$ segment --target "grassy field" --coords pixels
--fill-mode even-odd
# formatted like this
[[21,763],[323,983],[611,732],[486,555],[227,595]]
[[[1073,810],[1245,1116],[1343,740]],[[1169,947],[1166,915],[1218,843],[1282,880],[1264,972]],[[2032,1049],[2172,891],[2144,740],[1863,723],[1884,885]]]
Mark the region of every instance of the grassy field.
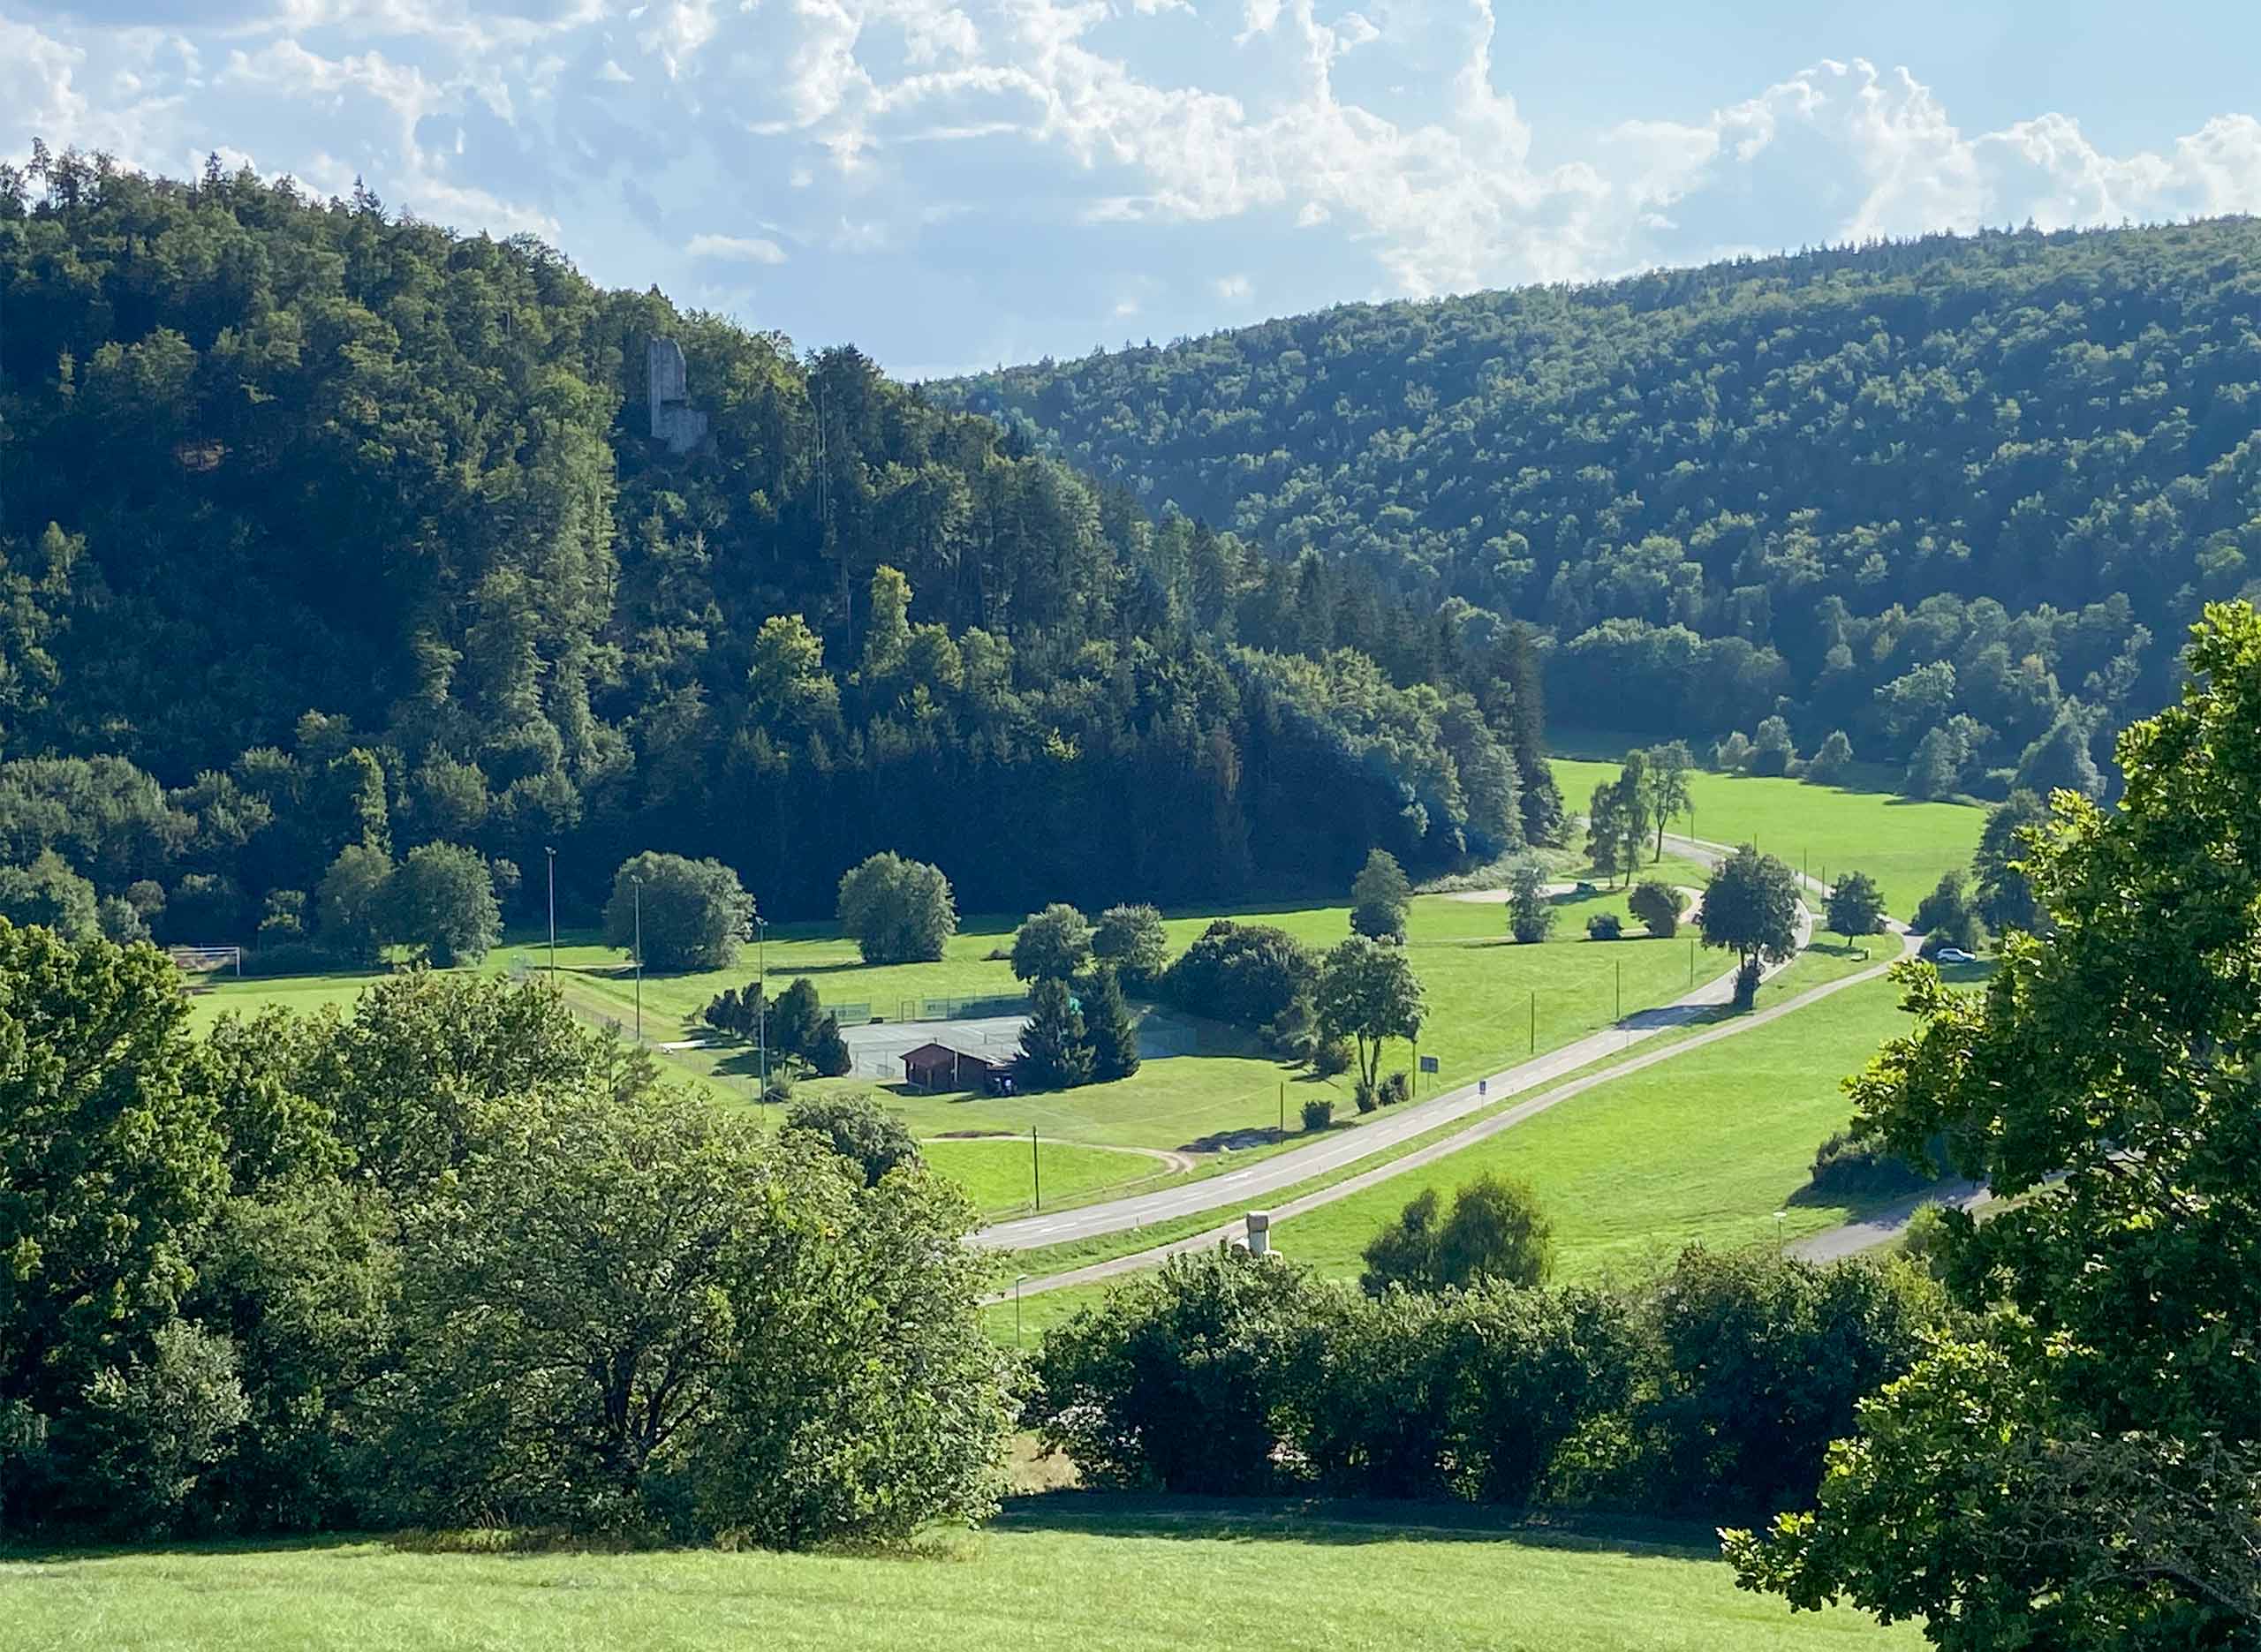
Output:
[[[1984,811],[1967,805],[1912,802],[1885,793],[1807,784],[1801,781],[1697,772],[1690,776],[1694,812],[1675,817],[1670,829],[1722,843],[1751,842],[1819,878],[1859,869],[1879,881],[1893,915],[1906,919],[1946,870],[1968,870],[1984,825]],[[1567,806],[1581,812],[1596,782],[1616,777],[1619,763],[1555,758],[1552,764]]]
[[[1440,1072],[1425,1083],[1449,1085],[1571,1041],[1630,1011],[1667,1000],[1720,969],[1719,956],[1695,957],[1690,941],[1598,944],[1584,939],[1585,918],[1605,909],[1627,917],[1622,893],[1563,898],[1556,935],[1542,947],[1516,947],[1507,939],[1504,908],[1442,896],[1417,897],[1409,924],[1409,945],[1430,1004],[1420,1053],[1438,1057]],[[889,1102],[923,1138],[951,1132],[1028,1133],[1064,1143],[1174,1149],[1278,1128],[1283,1111],[1293,1135],[1304,1098],[1326,1095],[1350,1117],[1348,1085],[1282,1067],[1234,1030],[1204,1023],[1198,1052],[1147,1060],[1130,1079],[1070,1091],[1005,1097],[892,1095]],[[772,984],[807,975],[827,1004],[866,1006],[893,1020],[911,999],[1014,993],[1020,988],[1005,962],[987,955],[1010,944],[1010,925],[996,920],[968,924],[938,963],[866,967],[851,943],[819,928],[771,929],[765,953]],[[617,953],[579,933],[558,949],[561,987],[583,1015],[633,1024],[636,984]],[[352,999],[370,977],[345,975],[220,982],[194,999],[194,1018],[204,1025],[222,1013],[279,1001],[301,1009]],[[654,1041],[680,1038],[716,991],[753,977],[753,958],[728,972],[645,977],[643,1029]],[[755,1052],[745,1047],[673,1051],[666,1059],[730,1095],[751,1096]],[[1347,908],[1320,907],[1229,914],[1280,925],[1316,948],[1330,946],[1347,932]],[[546,965],[547,946],[515,939],[485,961],[488,972]],[[1176,914],[1168,922],[1170,947],[1182,950],[1217,913]],[[867,1078],[822,1081],[813,1089],[873,1087]],[[1401,1044],[1389,1053],[1390,1065],[1411,1067],[1413,1052]],[[1128,1181],[1147,1173],[1128,1160],[1118,1165]]]
[[1793,1615],[1781,1602],[1739,1592],[1699,1531],[1660,1528],[1609,1539],[1515,1532],[1469,1523],[1469,1511],[1412,1505],[1358,1519],[1268,1505],[1150,1505],[1067,1494],[1020,1500],[987,1531],[947,1536],[914,1556],[416,1552],[377,1541],[268,1547],[201,1547],[0,1559],[0,1646],[57,1652],[592,1652],[632,1646],[645,1652],[1171,1652],[1188,1646],[1318,1652],[1388,1648],[1403,1652],[1782,1652],[1916,1648],[1920,1637],[1847,1611]]
[[1839,1081],[1862,1066],[1885,1039],[1908,1025],[1891,982],[1864,983],[1756,1030],[1592,1090],[1465,1151],[1274,1226],[1279,1248],[1329,1273],[1355,1275],[1371,1236],[1425,1188],[1444,1196],[1487,1170],[1518,1177],[1531,1184],[1556,1227],[1558,1278],[1575,1279],[1616,1269],[1646,1272],[1690,1241],[1728,1247],[1775,1237],[1796,1238],[1846,1220],[1854,1207],[1804,1195],[1814,1147],[1850,1116]]
[[927,1140],[921,1148],[931,1167],[962,1185],[986,1215],[1002,1216],[1036,1209],[1040,1179],[1043,1207],[1047,1210],[1102,1189],[1122,1188],[1125,1183],[1158,1186],[1178,1178],[1167,1163],[1155,1156],[1118,1149],[1080,1146],[1054,1142],[1040,1142],[1034,1161],[1027,1137],[991,1137],[965,1140]]

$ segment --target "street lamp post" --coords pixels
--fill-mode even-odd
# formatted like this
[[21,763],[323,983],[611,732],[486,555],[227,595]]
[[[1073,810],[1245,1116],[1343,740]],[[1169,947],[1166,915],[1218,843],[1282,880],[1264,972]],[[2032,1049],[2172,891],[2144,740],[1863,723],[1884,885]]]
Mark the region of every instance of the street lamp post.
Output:
[[548,878],[548,891],[549,947],[549,971],[552,987],[556,986],[556,929],[555,902],[555,862],[556,851],[554,847],[546,847]]
[[641,992],[642,960],[640,937],[640,876],[631,877],[634,913],[635,1014],[636,1037],[639,1045],[642,1039],[640,999]]

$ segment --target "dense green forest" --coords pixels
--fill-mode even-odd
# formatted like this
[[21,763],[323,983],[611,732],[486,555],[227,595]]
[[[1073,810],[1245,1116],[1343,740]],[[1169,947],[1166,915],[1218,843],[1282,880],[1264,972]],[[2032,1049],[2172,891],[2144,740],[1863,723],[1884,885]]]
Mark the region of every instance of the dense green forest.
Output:
[[1911,790],[2000,796],[2030,751],[2028,779],[2085,781],[2076,749],[2108,767],[2114,730],[2172,696],[2182,642],[2203,600],[2254,592],[2261,571],[2261,223],[2244,219],[2105,232],[1948,237],[1667,271],[1614,283],[1335,309],[1190,341],[1014,369],[937,387],[938,396],[987,412],[1093,476],[1214,523],[1277,561],[1372,570],[1396,594],[1537,622],[1548,632],[1547,690],[1585,725],[1714,739],[1781,713],[1799,753],[1844,730],[1857,758],[1917,766]]
[[[653,848],[737,866],[771,917],[828,912],[842,871],[881,848],[941,864],[970,909],[1025,909],[1050,898],[1183,900],[1347,880],[1375,844],[1428,870],[1510,849],[1560,818],[1542,757],[1535,631],[1435,606],[1352,568],[1312,576],[1175,513],[1155,518],[979,418],[941,409],[845,347],[813,354],[646,293],[601,290],[539,242],[467,238],[388,210],[370,193],[325,202],[246,170],[174,182],[46,151],[0,177],[0,904],[15,916],[205,943],[318,932],[323,880],[344,852],[461,844],[490,862],[506,902],[537,903],[553,846],[562,904],[588,909],[627,856]],[[684,450],[654,435],[647,349],[676,339],[707,434]]]

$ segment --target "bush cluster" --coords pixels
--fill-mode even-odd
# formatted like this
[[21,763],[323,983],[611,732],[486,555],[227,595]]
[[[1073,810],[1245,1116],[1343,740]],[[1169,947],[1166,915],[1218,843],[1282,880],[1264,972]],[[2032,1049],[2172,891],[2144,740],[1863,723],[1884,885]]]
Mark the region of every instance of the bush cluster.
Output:
[[1116,1289],[1049,1335],[1035,1362],[1029,1413],[1047,1448],[1066,1453],[1091,1486],[1183,1494],[1229,1495],[1312,1491],[1366,1497],[1448,1497],[1508,1505],[1622,1502],[1644,1508],[1765,1512],[1811,1497],[1829,1442],[1851,1429],[1855,1404],[1914,1362],[1921,1336],[1943,1313],[1935,1285],[1896,1264],[1818,1267],[1767,1255],[1687,1251],[1656,1285],[1630,1292],[1520,1287],[1488,1280],[1430,1295],[1395,1287],[1376,1297],[1314,1277],[1290,1262],[1224,1249],[1175,1260]]
[[0,924],[0,1037],[23,1056],[0,1081],[0,1248],[15,1264],[0,1277],[0,1520],[10,1532],[97,1532],[123,1538],[494,1522],[647,1537],[799,1546],[835,1538],[901,1539],[933,1520],[977,1518],[994,1505],[1008,1417],[1002,1360],[978,1326],[979,1261],[959,1241],[976,1212],[874,1119],[848,1102],[797,1111],[781,1142],[701,1098],[661,1087],[648,1053],[577,1024],[548,989],[412,970],[370,987],[348,1015],[231,1016],[193,1042],[171,964],[159,953]]

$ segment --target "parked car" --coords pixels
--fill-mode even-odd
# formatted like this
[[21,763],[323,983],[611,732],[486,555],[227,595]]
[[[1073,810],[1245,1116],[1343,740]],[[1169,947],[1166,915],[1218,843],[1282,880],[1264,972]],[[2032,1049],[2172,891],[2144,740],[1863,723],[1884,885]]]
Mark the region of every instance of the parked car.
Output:
[[1947,964],[1968,964],[1977,962],[1975,955],[1962,949],[1950,947],[1941,948],[1935,955],[1935,962]]

